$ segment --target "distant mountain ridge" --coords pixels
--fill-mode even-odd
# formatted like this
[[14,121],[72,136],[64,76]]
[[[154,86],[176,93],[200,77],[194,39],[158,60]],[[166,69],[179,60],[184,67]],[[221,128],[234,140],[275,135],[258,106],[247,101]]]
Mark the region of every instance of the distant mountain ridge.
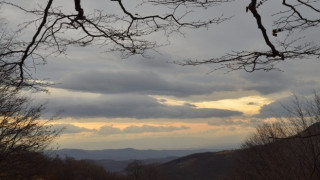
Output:
[[49,156],[54,156],[58,155],[62,158],[69,157],[71,157],[77,160],[87,159],[94,160],[113,160],[117,161],[136,160],[155,159],[171,157],[180,157],[185,156],[196,153],[209,152],[215,152],[220,150],[214,149],[209,149],[187,150],[139,150],[131,148],[126,148],[124,149],[116,149],[94,150],[71,149],[62,149],[48,152]]

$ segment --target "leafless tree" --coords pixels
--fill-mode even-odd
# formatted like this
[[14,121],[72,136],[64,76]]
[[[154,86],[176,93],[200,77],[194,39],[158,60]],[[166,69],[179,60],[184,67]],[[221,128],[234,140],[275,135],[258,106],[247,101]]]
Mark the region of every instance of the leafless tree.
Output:
[[30,179],[39,173],[47,158],[42,153],[57,136],[61,130],[52,129],[48,120],[39,120],[44,109],[44,105],[32,105],[32,100],[23,95],[29,88],[36,89],[42,88],[44,84],[29,80],[22,82],[18,81],[14,78],[17,74],[16,70],[4,65],[13,63],[14,54],[7,53],[11,51],[14,52],[21,46],[16,39],[16,34],[10,34],[6,28],[4,21],[0,19],[0,65],[1,63],[0,72],[0,179]]
[[296,98],[292,106],[284,106],[288,113],[287,117],[279,119],[277,122],[264,124],[258,127],[255,133],[244,142],[241,149],[236,154],[238,163],[234,169],[235,173],[231,179],[315,179],[319,179],[320,175],[320,102],[320,98],[316,93],[313,99],[304,101]]
[[4,79],[1,76],[0,81],[0,179],[7,178],[11,176],[18,178],[19,175],[26,176],[26,173],[36,172],[40,169],[35,169],[41,165],[42,160],[38,160],[44,157],[40,153],[56,138],[60,131],[51,128],[47,121],[39,119],[44,109],[44,105],[35,106],[31,105],[31,100],[22,96],[20,92],[21,90],[14,87],[3,84]]

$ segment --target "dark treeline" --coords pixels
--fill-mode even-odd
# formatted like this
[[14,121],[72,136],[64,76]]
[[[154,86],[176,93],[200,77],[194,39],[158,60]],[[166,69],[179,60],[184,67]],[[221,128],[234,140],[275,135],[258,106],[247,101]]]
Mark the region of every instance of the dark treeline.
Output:
[[111,173],[105,171],[102,167],[98,166],[91,162],[82,160],[82,161],[71,159],[73,158],[67,158],[63,160],[58,157],[54,158],[50,158],[45,156],[41,154],[34,153],[30,154],[28,160],[23,162],[19,164],[15,164],[15,167],[4,169],[0,169],[0,179],[11,180],[22,179],[34,179],[57,180],[86,180],[90,179],[99,180],[119,180],[126,179],[125,176],[118,175]]
[[108,172],[103,167],[96,164],[92,161],[88,160],[76,160],[72,158],[67,158],[63,159],[59,157],[49,157],[40,153],[24,153],[19,157],[19,161],[10,163],[8,163],[8,168],[0,168],[0,179],[9,180],[18,180],[16,179],[25,180],[33,179],[54,180],[149,180],[166,179],[160,173],[159,166],[156,164],[143,165],[140,161],[134,161],[128,165],[124,172],[120,173]]

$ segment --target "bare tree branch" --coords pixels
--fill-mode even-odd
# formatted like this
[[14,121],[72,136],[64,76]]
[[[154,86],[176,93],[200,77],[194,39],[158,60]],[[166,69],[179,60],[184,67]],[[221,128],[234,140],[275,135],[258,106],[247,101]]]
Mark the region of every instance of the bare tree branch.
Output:
[[[274,21],[274,26],[272,30],[272,35],[277,37],[278,33],[288,33],[283,40],[278,39],[273,42],[268,34],[267,29],[263,23],[262,18],[257,9],[262,7],[262,5],[268,0],[263,0],[259,2],[256,0],[251,0],[250,4],[247,6],[246,11],[250,11],[252,13],[261,32],[266,45],[271,50],[259,51],[253,50],[255,51],[246,50],[238,52],[232,52],[220,57],[203,60],[188,60],[184,62],[178,62],[178,64],[187,65],[213,64],[217,64],[217,69],[226,68],[230,70],[244,70],[248,72],[251,72],[259,70],[269,71],[277,68],[276,63],[284,60],[288,60],[312,58],[320,58],[320,43],[309,42],[305,43],[299,35],[303,30],[314,28],[317,30],[320,20],[320,1],[316,0],[312,0],[300,1],[302,0],[289,1],[296,4],[290,4],[285,0],[283,0],[281,5],[286,9],[273,15],[279,18]],[[311,18],[302,14],[307,12],[312,14]],[[294,36],[293,35],[299,36],[292,40],[288,40]],[[300,30],[297,33],[296,30]]]
[[[185,21],[184,16],[191,12],[180,15],[176,13],[177,9],[183,6],[188,7],[206,8],[224,3],[231,2],[230,0],[192,1],[143,1],[141,5],[148,4],[158,5],[169,8],[171,13],[159,15],[159,14],[142,16],[129,11],[122,0],[109,0],[117,3],[121,10],[118,15],[108,13],[101,10],[97,10],[93,13],[84,14],[84,10],[80,0],[74,0],[75,9],[78,14],[68,14],[64,13],[58,8],[52,6],[53,0],[48,0],[44,9],[39,8],[37,9],[29,10],[17,4],[5,0],[0,3],[5,6],[9,6],[14,7],[18,10],[34,16],[36,19],[25,22],[23,28],[28,28],[34,24],[40,24],[37,28],[30,42],[21,41],[17,39],[12,39],[16,41],[10,44],[10,48],[0,51],[0,59],[7,59],[0,62],[0,67],[7,71],[13,71],[17,76],[14,81],[19,81],[19,87],[31,78],[28,74],[29,70],[25,63],[27,60],[32,61],[39,59],[45,60],[46,56],[40,55],[46,51],[55,54],[64,54],[69,46],[81,46],[100,45],[106,48],[107,52],[112,51],[116,51],[121,53],[125,57],[138,54],[143,55],[146,51],[164,45],[152,40],[148,40],[148,36],[158,32],[164,32],[168,38],[173,32],[179,32],[183,28],[197,28],[206,27],[212,24],[218,24],[230,18],[221,16],[206,20],[190,21]],[[65,33],[77,32],[78,36],[66,36]]]

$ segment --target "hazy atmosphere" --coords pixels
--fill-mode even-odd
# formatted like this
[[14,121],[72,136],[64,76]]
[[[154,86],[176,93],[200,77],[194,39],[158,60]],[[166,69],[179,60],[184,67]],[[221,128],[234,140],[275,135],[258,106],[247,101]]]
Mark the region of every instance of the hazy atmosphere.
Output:
[[[118,52],[106,52],[105,48],[97,44],[90,47],[72,47],[67,50],[65,55],[53,56],[48,57],[45,65],[40,65],[30,71],[34,77],[54,83],[49,89],[49,93],[38,92],[32,95],[35,103],[47,103],[46,113],[40,118],[47,119],[58,112],[60,118],[53,122],[57,128],[66,127],[55,143],[60,148],[101,149],[132,148],[141,149],[228,149],[237,148],[244,138],[254,131],[255,127],[263,122],[272,121],[274,116],[282,115],[280,109],[282,103],[290,102],[294,94],[301,96],[309,96],[320,87],[320,80],[319,61],[315,58],[284,61],[276,64],[278,70],[249,72],[242,70],[219,69],[219,65],[207,64],[196,66],[182,66],[178,63],[191,59],[204,59],[221,56],[233,50],[237,51],[267,48],[255,21],[251,13],[246,13],[246,7],[249,2],[236,1],[208,11],[198,11],[186,17],[188,19],[216,16],[223,13],[225,17],[233,17],[223,23],[211,25],[207,28],[193,29],[180,29],[181,33],[173,32],[168,39],[160,32],[149,36],[164,46],[148,50],[144,56],[138,55],[123,58]],[[0,15],[8,24],[8,28],[15,29],[17,24],[26,20],[24,13],[17,13],[15,7],[5,6],[1,11]],[[112,6],[116,2],[99,0],[92,1],[82,0],[82,4],[88,14],[96,9],[117,13],[118,6]],[[152,14],[162,10],[151,7],[143,9],[136,5],[135,1],[125,4],[133,13]],[[73,1],[60,0],[53,3],[53,7],[61,7],[63,12],[72,13],[74,9]],[[261,13],[271,15],[277,11],[274,1],[267,1]],[[38,3],[44,7],[42,0],[20,2],[24,8],[30,9]],[[31,28],[20,36],[28,39],[34,33]],[[272,19],[265,18],[264,23],[272,25]],[[314,35],[314,41],[319,42],[320,36]],[[308,30],[308,34],[317,33]]]

